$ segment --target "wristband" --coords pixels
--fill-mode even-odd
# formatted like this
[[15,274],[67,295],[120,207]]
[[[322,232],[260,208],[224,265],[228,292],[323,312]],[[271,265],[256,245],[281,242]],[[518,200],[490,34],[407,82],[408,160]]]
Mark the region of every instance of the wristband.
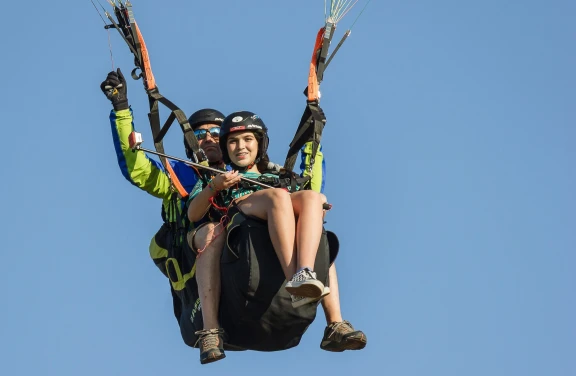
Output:
[[216,187],[214,182],[215,181],[211,180],[208,185],[208,186],[213,193],[218,193],[219,191]]

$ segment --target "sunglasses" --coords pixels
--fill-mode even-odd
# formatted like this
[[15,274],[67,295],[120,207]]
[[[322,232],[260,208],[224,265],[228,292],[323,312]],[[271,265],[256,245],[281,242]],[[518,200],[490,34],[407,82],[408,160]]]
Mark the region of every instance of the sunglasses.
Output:
[[194,133],[198,140],[202,140],[206,138],[208,133],[210,133],[211,137],[214,138],[219,138],[220,132],[220,127],[213,127],[208,130],[204,129],[195,130]]

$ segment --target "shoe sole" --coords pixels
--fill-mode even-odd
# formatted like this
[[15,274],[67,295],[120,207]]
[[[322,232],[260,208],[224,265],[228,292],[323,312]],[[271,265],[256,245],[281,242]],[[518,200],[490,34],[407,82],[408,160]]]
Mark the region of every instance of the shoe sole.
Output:
[[293,286],[286,286],[285,289],[291,294],[296,296],[300,296],[312,298],[319,298],[322,296],[324,289],[324,285],[320,281],[314,280],[310,280],[305,282],[293,282]]
[[329,344],[333,341],[323,341],[319,347],[323,350],[333,352],[342,352],[346,350],[360,350],[366,347],[367,341],[365,335],[363,335],[359,338],[351,338],[344,341],[344,343],[337,347],[331,348],[330,349]]
[[319,301],[320,300],[326,296],[330,294],[330,288],[328,287],[324,287],[322,295],[318,298],[311,298],[307,297],[296,302],[292,303],[293,308],[298,308],[307,304],[308,304]]
[[213,357],[209,357],[200,362],[202,363],[200,364],[207,364],[215,362],[225,358],[227,356],[223,353],[219,356]]

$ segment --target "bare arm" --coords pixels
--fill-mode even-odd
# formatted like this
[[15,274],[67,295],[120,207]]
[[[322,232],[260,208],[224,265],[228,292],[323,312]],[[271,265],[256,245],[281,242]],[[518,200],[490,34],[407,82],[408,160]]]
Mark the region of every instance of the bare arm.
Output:
[[208,210],[210,206],[210,198],[214,197],[216,193],[212,187],[213,182],[209,182],[211,183],[203,189],[190,203],[188,210],[188,217],[191,222],[196,222],[200,220],[205,215]]
[[218,175],[199,193],[191,200],[188,210],[188,217],[191,222],[196,222],[203,218],[207,212],[211,204],[209,199],[213,197],[220,191],[226,189],[238,183],[241,177],[236,171]]

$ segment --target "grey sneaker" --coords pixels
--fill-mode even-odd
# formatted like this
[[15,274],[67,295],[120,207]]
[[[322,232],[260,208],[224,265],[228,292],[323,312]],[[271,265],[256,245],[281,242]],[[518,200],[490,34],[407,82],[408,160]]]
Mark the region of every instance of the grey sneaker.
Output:
[[290,295],[292,302],[292,304],[293,308],[297,308],[301,306],[321,300],[322,298],[330,293],[330,288],[325,286],[322,295],[318,298],[314,298],[299,296]]
[[286,290],[292,295],[313,298],[320,298],[324,291],[324,284],[316,279],[316,273],[311,270],[305,267],[304,269],[295,274],[290,281],[287,282],[285,286]]
[[356,331],[348,321],[343,321],[341,322],[336,322],[332,323],[325,328],[324,336],[320,345],[321,349],[333,352],[342,352],[346,350],[359,350],[364,348],[367,343],[366,335],[361,331]]

